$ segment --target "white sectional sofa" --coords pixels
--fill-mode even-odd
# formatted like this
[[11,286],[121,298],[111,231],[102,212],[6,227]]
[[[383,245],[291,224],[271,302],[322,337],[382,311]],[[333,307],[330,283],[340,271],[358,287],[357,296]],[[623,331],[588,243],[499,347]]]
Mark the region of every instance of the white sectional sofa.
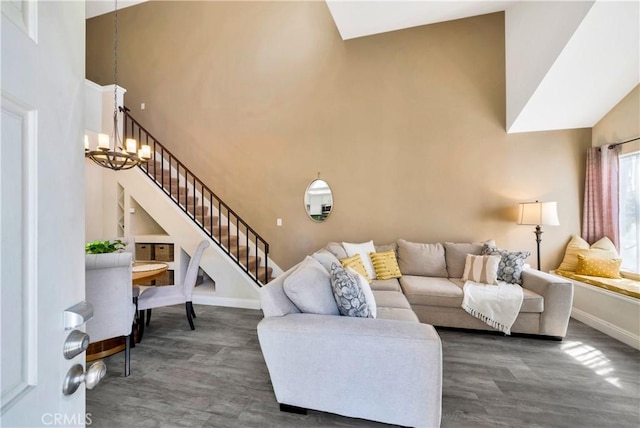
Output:
[[[451,327],[491,330],[489,326],[469,315],[461,308],[463,283],[461,279],[466,254],[480,254],[483,244],[439,244],[432,247],[406,245],[406,241],[398,241],[399,245],[376,246],[376,251],[395,250],[402,275],[399,279],[373,280],[371,284],[377,308],[377,318],[357,318],[332,314],[305,313],[286,295],[285,284],[304,262],[293,267],[261,289],[261,303],[265,318],[258,324],[258,336],[277,400],[283,406],[317,410],[405,426],[439,427],[441,414],[442,354],[440,339],[433,325]],[[573,287],[570,282],[529,268],[522,273],[524,302],[511,332],[560,337],[565,336],[572,305]],[[326,248],[312,255],[325,269],[329,269],[330,260],[347,258],[347,253],[341,244],[329,243]],[[318,281],[310,279],[310,287]]]

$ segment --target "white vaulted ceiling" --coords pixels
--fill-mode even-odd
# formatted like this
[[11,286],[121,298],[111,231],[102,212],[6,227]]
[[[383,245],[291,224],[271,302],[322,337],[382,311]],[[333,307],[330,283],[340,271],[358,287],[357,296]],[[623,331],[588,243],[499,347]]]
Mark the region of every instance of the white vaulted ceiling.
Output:
[[[325,0],[343,40],[502,11],[505,12],[506,91],[507,132],[521,132],[592,127],[630,91],[640,83],[640,0],[611,1],[607,0],[571,1],[441,1],[419,0],[410,1],[392,0]],[[114,3],[100,0],[88,0],[86,8],[87,18],[112,11]],[[139,3],[145,0],[121,0],[118,4],[124,7]]]
[[346,40],[380,33],[500,11],[505,11],[506,77],[507,132],[521,132],[592,127],[640,82],[640,4],[638,0],[616,1],[417,1],[356,1],[326,0],[342,38]]

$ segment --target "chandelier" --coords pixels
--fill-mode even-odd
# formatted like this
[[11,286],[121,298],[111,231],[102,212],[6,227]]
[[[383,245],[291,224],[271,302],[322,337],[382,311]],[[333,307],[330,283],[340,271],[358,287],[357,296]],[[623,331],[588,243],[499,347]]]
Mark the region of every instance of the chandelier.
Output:
[[119,134],[118,120],[117,85],[118,64],[117,59],[118,35],[118,9],[117,0],[115,0],[114,31],[114,100],[112,145],[108,134],[98,134],[98,142],[96,150],[90,150],[89,145],[89,139],[86,134],[84,138],[85,152],[85,156],[101,166],[113,170],[124,170],[132,168],[151,159],[151,150],[149,145],[139,145],[135,139],[127,138],[123,147]]

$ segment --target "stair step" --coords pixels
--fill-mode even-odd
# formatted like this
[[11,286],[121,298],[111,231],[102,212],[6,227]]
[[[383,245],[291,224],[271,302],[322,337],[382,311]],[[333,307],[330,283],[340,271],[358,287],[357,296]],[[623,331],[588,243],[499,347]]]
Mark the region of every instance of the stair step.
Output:
[[209,225],[209,224],[213,223],[214,226],[218,224],[218,216],[213,216],[213,217],[207,214],[203,215],[200,213],[195,214],[195,219],[199,222],[205,225]]
[[241,246],[239,247],[235,246],[229,249],[232,255],[233,255],[240,260],[246,260],[246,257],[250,249],[246,246]]
[[[258,260],[258,264],[260,265],[261,259],[261,257],[251,256],[249,256],[249,263],[248,265],[252,271],[255,271],[256,265],[256,259]],[[241,261],[243,265],[245,265],[247,261],[246,257],[241,260]]]
[[227,237],[229,231],[229,227],[225,225],[219,226],[218,225],[214,223],[213,230],[211,230],[210,225],[208,222],[203,224],[206,231],[210,232],[214,237],[218,238],[220,235],[221,239],[224,239]]
[[193,209],[194,201],[196,206],[200,205],[199,204],[199,197],[195,197],[191,194],[188,194],[190,195],[184,193],[184,189],[180,189],[180,193],[179,198],[177,191],[172,192],[172,195],[174,199],[178,199],[180,203],[181,204],[185,206],[190,207]]
[[[181,196],[185,194],[189,195],[193,195],[193,191],[187,186],[183,183],[179,183],[175,178],[170,182],[166,177],[162,184],[166,190],[171,190],[172,194],[177,195],[178,190]],[[160,178],[158,178],[158,182],[160,182]]]
[[[274,278],[272,276],[273,272],[273,268],[270,267],[265,271],[264,265],[263,265],[259,267],[259,268],[257,276],[258,280],[264,284],[265,284]],[[253,275],[256,275],[255,269],[255,265],[252,270],[251,268],[250,270]]]
[[[153,171],[153,169],[149,172],[151,172],[153,177],[158,181],[163,181],[164,179],[164,183],[168,183],[170,181],[171,177],[171,171],[167,169]],[[177,182],[177,178],[175,176],[172,180]]]
[[[190,213],[195,213],[195,215],[198,220],[202,220],[203,215],[204,216],[208,216],[209,212],[209,207],[207,206],[200,205],[196,205],[195,210],[194,209],[193,203],[187,205],[187,211]],[[217,217],[215,217],[214,223],[217,223]]]

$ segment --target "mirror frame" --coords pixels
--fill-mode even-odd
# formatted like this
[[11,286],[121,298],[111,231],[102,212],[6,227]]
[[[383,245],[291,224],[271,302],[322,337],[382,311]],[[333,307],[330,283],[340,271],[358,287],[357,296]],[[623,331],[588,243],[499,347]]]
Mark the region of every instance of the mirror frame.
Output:
[[[334,200],[333,193],[329,184],[323,179],[317,178],[312,181],[307,187],[304,194],[303,199],[303,204],[306,213],[309,218],[313,221],[317,223],[321,223],[325,221],[330,215],[333,210],[334,204]],[[310,203],[308,203],[310,193],[309,193],[313,186],[319,182],[324,183],[328,189],[328,193],[330,197],[330,205],[328,205],[328,210],[325,210],[326,206],[323,204],[321,204],[321,214],[311,214]]]

